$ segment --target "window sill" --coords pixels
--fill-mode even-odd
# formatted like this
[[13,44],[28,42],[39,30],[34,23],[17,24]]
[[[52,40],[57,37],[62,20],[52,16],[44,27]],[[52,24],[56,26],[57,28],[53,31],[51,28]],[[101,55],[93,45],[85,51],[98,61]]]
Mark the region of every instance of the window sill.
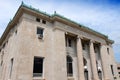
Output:
[[71,76],[72,77],[68,77],[68,80],[73,80],[75,79]]
[[46,80],[44,78],[40,77],[33,77],[33,80]]

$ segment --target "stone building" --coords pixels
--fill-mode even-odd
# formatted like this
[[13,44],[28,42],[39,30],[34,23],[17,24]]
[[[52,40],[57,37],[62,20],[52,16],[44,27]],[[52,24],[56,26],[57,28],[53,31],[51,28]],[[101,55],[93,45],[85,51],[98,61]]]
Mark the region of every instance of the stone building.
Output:
[[36,9],[28,6],[23,3],[22,3],[14,17],[9,23],[2,36],[0,40],[0,80],[111,80],[118,79],[117,67],[114,59],[114,55],[112,47],[113,41],[111,40],[106,36],[89,28],[79,24],[60,15],[56,13],[52,15],[47,14]]

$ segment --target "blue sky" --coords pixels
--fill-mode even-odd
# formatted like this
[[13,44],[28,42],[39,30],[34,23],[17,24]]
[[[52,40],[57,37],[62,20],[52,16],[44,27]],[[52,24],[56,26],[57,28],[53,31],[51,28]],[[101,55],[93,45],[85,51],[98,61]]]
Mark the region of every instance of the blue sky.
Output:
[[55,10],[58,14],[60,14],[68,18],[86,26],[90,27],[92,29],[102,33],[108,36],[110,36],[108,37],[116,42],[113,45],[114,52],[115,54],[115,58],[117,62],[120,62],[120,0],[2,0],[0,2],[0,36],[1,36],[7,25],[10,20],[11,19],[12,19],[20,5],[22,1],[24,1],[25,4],[30,5],[35,8],[40,9],[38,10],[44,11],[50,14],[53,14]]

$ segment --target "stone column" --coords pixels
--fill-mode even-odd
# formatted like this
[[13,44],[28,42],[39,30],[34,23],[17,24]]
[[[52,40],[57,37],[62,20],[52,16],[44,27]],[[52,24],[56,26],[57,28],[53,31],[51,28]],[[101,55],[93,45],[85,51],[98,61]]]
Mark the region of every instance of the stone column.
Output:
[[77,51],[78,63],[78,73],[79,71],[78,78],[80,80],[85,80],[84,77],[84,71],[83,58],[82,45],[80,37],[78,37],[77,42]]
[[101,44],[101,48],[100,51],[102,64],[103,68],[103,72],[104,80],[109,80],[108,68],[107,64],[108,66],[108,62],[106,60],[107,57],[106,57],[108,53],[107,52],[107,48],[105,47],[106,46]]
[[100,80],[98,78],[98,74],[96,64],[96,58],[94,50],[93,41],[90,41],[90,55],[91,63],[92,75],[92,80]]

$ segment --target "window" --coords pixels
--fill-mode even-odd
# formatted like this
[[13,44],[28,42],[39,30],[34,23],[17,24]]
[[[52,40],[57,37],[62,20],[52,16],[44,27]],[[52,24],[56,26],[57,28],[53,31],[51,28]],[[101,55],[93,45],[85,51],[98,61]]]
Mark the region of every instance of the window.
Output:
[[45,29],[37,27],[37,30],[38,38],[41,39],[43,38],[43,30]]
[[119,73],[120,75],[120,72]]
[[99,69],[98,74],[99,80],[102,80],[102,73]]
[[109,55],[109,48],[107,48],[107,51]]
[[13,65],[13,59],[12,57],[10,64],[10,76],[9,74],[10,78],[11,78]]
[[15,34],[17,34],[17,30],[16,29]]
[[33,73],[33,77],[41,77],[43,73],[43,58],[35,57],[34,57],[34,64]]
[[72,47],[72,40],[68,38],[68,46],[71,47]]
[[69,56],[67,56],[67,75],[69,76],[73,76],[73,71],[72,62],[72,58]]
[[46,24],[46,21],[44,20],[41,21],[43,22],[41,23]]
[[120,67],[117,68],[120,69]]
[[85,50],[85,43],[82,44],[82,49]]
[[39,22],[40,22],[40,18],[36,18],[36,21]]
[[88,80],[88,71],[86,70],[84,70],[84,74],[85,80]]
[[113,66],[114,65],[110,65],[112,74],[114,75]]
[[87,64],[87,61],[84,57],[83,60],[84,66],[88,65]]

